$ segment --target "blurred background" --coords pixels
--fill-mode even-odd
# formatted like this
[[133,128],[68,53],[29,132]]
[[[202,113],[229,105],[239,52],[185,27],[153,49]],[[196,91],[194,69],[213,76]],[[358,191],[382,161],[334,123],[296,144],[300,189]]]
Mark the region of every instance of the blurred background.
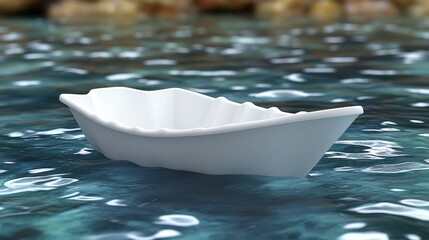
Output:
[[188,17],[195,14],[210,13],[229,13],[254,15],[260,17],[280,20],[289,18],[308,17],[316,21],[332,21],[344,19],[359,19],[363,20],[394,17],[401,15],[408,15],[416,17],[429,17],[429,2],[425,0],[233,0],[107,0],[0,0],[0,14],[5,16],[22,15],[27,14],[41,16],[55,20],[69,22],[103,21],[122,22],[132,22],[150,16],[171,18],[176,17]]

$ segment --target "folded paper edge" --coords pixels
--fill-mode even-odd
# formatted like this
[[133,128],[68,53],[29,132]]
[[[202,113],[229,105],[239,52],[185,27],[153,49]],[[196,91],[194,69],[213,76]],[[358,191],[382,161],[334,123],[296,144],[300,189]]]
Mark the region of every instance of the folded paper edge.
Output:
[[[90,95],[95,92],[113,88],[126,90],[127,91],[138,91],[142,93],[149,92],[174,91],[182,91],[202,97],[209,98],[214,100],[214,98],[198,93],[184,89],[178,88],[172,88],[148,91],[124,87],[109,87],[107,88],[102,88],[94,89],[85,94],[61,94],[59,100],[70,108],[78,112],[87,118],[105,127],[129,134],[141,136],[156,137],[177,137],[194,136],[218,134],[222,133],[239,131],[289,123],[314,120],[329,118],[333,118],[351,115],[359,115],[364,112],[362,106],[353,106],[329,109],[310,112],[301,112],[280,117],[246,122],[229,124],[215,127],[203,128],[204,127],[189,129],[170,129],[164,128],[153,130],[144,129],[139,127],[132,127],[126,126],[116,121],[107,120],[103,119],[95,114],[87,111],[70,99],[70,96],[80,96],[82,97]],[[237,103],[227,99],[226,101]]]

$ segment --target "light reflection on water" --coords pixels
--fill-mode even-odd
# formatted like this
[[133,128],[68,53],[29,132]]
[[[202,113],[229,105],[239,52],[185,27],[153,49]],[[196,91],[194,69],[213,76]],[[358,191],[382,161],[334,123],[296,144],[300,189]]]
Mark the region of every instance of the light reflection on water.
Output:
[[402,205],[393,203],[386,202],[382,202],[380,203],[372,204],[358,207],[356,208],[351,209],[351,211],[355,211],[356,212],[365,214],[376,213],[382,213],[386,214],[403,216],[412,218],[423,221],[429,221],[429,211],[425,209],[421,209]]
[[32,177],[28,177],[18,178],[7,181],[2,185],[6,188],[0,189],[0,195],[8,195],[25,192],[27,192],[53,190],[59,187],[71,184],[78,181],[79,179],[60,177],[67,174],[55,174],[51,175]]
[[[187,23],[168,23],[156,20],[125,28],[118,26],[68,26],[28,20],[3,21],[0,30],[1,71],[0,76],[0,176],[2,176],[0,194],[0,238],[11,239],[27,238],[44,239],[154,239],[181,237],[188,239],[385,239],[427,239],[429,235],[426,225],[428,220],[428,134],[427,63],[429,58],[426,23],[405,20],[400,23],[351,23],[309,26],[305,22],[290,26],[234,17],[221,19],[210,17]],[[59,94],[64,92],[85,93],[93,88],[119,85],[149,90],[172,87],[182,87],[215,97],[224,96],[234,101],[251,101],[263,107],[276,107],[289,112],[309,111],[351,105],[363,105],[366,111],[326,155],[306,179],[297,179],[244,176],[213,176],[139,167],[127,162],[108,160],[91,148],[66,107],[57,102]]]
[[366,147],[368,149],[364,149],[363,152],[355,152],[349,153],[344,151],[342,152],[330,152],[332,151],[326,153],[326,157],[331,158],[341,158],[354,160],[361,159],[370,159],[377,160],[384,159],[387,157],[393,157],[404,156],[404,154],[401,154],[399,149],[403,148],[398,144],[394,142],[381,140],[345,140],[343,141],[337,141],[336,144]]

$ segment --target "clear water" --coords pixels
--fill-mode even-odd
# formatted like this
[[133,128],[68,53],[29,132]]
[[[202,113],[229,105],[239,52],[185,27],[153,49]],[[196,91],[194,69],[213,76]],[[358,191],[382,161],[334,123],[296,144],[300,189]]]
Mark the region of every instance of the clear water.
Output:
[[[186,22],[147,21],[134,26],[110,26],[100,25],[68,26],[56,25],[40,20],[0,20],[0,110],[0,239],[159,239],[163,238],[192,239],[412,239],[429,239],[429,145],[429,79],[429,22],[408,20],[386,23],[346,23],[316,26],[301,22],[291,25],[270,23],[235,17],[205,17]],[[171,87],[189,88],[212,96],[223,96],[238,102],[251,101],[263,107],[275,106],[290,112],[354,105],[363,105],[366,113],[358,119],[305,179],[246,176],[212,176],[153,168],[144,168],[125,161],[113,161],[92,150],[66,107],[57,100],[60,93],[85,93],[93,88],[119,85],[149,90]]]

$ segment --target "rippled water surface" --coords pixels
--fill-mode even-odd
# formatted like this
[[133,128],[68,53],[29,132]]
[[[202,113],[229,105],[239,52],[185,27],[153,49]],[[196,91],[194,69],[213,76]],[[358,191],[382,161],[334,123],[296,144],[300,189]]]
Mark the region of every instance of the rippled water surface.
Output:
[[[206,17],[187,22],[147,21],[134,26],[108,26],[104,25],[62,26],[38,20],[0,20],[0,239],[7,239],[206,239],[314,239],[367,240],[403,239],[416,240],[429,238],[429,111],[429,22],[408,20],[388,23],[346,23],[315,26],[302,21],[292,25],[263,22],[245,18],[222,18]],[[213,176],[153,168],[144,168],[125,161],[113,161],[92,150],[67,108],[57,100],[60,93],[85,93],[94,87],[125,86],[148,90],[176,87],[186,88],[215,97],[222,96],[238,102],[251,101],[263,107],[275,106],[290,112],[307,111],[351,105],[362,105],[366,111],[328,152],[307,178],[301,179],[248,176]]]

